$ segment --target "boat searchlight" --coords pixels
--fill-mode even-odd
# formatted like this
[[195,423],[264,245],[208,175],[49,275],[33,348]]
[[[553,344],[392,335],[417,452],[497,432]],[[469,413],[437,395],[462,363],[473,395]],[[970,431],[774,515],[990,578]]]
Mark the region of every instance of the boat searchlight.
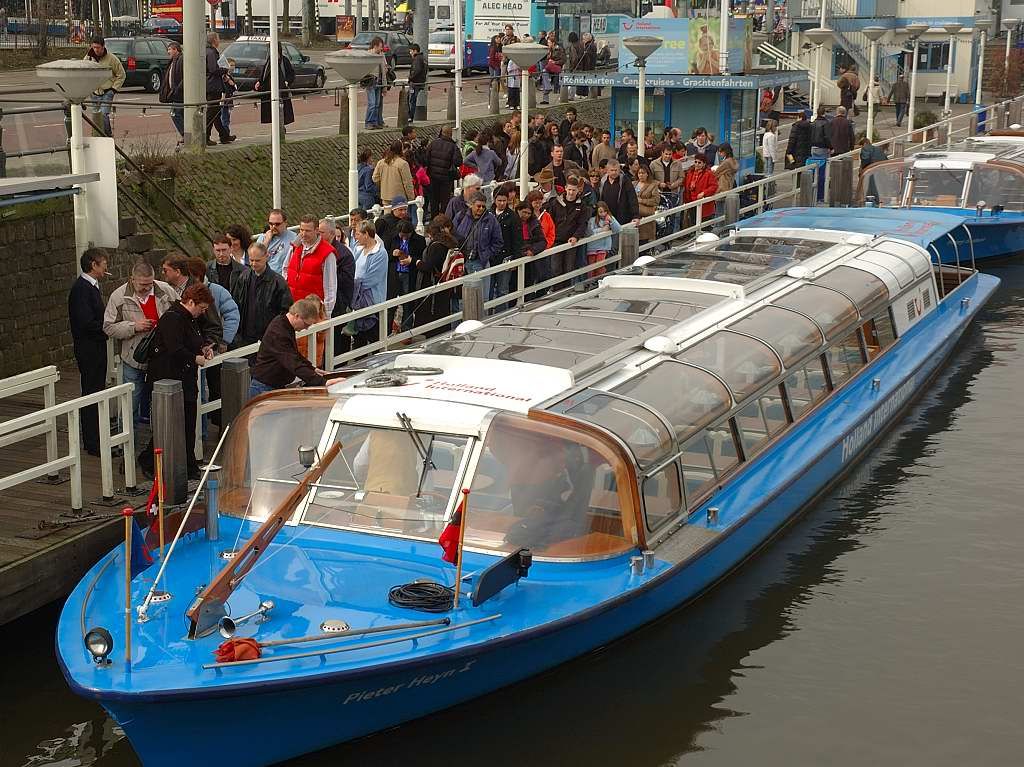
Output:
[[102,627],[97,627],[89,630],[84,637],[84,642],[87,649],[92,656],[95,663],[100,666],[106,666],[110,664],[109,656],[113,649],[113,641],[112,636],[108,630]]
[[300,445],[298,448],[299,463],[307,470],[311,468],[315,460],[316,449],[313,447],[304,445]]

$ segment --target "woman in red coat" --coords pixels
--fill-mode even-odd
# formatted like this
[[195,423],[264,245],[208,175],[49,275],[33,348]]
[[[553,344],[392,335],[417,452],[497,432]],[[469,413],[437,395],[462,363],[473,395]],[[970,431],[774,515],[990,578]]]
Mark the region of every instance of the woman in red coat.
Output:
[[[708,168],[705,157],[698,153],[694,158],[693,166],[685,174],[683,184],[683,202],[687,203],[714,196],[718,190],[718,180],[714,173]],[[701,220],[706,221],[715,216],[715,202],[711,201],[701,206]],[[695,209],[687,210],[686,227],[692,226],[696,222]]]

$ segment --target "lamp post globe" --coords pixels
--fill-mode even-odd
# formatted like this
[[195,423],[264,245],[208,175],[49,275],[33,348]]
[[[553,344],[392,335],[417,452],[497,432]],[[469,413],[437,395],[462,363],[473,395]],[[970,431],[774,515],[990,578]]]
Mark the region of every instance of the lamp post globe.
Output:
[[821,74],[821,64],[822,50],[824,43],[829,41],[833,35],[833,31],[829,28],[820,25],[820,27],[812,28],[803,33],[816,45],[815,58],[815,78],[816,82],[814,91],[815,93],[812,109],[816,117],[821,101],[822,83],[824,79]]
[[641,156],[644,156],[646,148],[646,119],[645,115],[646,107],[646,67],[647,59],[657,51],[664,43],[663,38],[652,36],[634,36],[623,40],[623,44],[636,58],[636,65],[638,69],[638,113],[637,120],[638,146]]
[[520,102],[521,114],[519,160],[519,198],[524,200],[529,191],[528,151],[529,97],[530,80],[529,69],[540,61],[548,52],[547,46],[531,42],[521,42],[503,46],[501,53],[520,68],[521,81],[520,86]]

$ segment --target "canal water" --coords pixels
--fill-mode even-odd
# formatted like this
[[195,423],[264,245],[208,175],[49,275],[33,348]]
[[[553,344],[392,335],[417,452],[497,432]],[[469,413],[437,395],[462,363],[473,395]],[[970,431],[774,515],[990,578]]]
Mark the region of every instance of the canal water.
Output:
[[[1004,284],[940,376],[897,428],[851,476],[768,548],[703,600],[603,651],[495,695],[387,732],[290,762],[291,766],[416,764],[420,767],[558,765],[702,766],[767,765],[1020,765],[1024,760],[1021,696],[1024,689],[1024,445],[1021,401],[1024,376],[1024,266],[993,269]],[[139,764],[126,738],[100,708],[69,693],[55,664],[52,633],[59,607],[52,606],[0,630],[2,695],[0,699],[0,766],[125,767]],[[195,764],[231,764],[231,754],[212,754]],[[188,732],[166,733],[167,738],[188,739]]]

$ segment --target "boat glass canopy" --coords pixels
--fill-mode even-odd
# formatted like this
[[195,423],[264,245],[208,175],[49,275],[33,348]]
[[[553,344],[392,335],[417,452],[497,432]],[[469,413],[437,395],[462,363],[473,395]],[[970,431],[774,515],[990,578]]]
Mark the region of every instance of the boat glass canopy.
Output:
[[765,306],[730,325],[729,329],[758,338],[772,347],[781,358],[787,369],[822,346],[824,340],[821,331],[817,325],[805,316],[797,312],[775,306]]
[[742,334],[730,331],[719,331],[675,355],[675,359],[712,371],[727,383],[737,402],[754,393],[782,373],[781,363],[777,355],[763,342]]
[[858,318],[858,312],[852,301],[841,293],[818,285],[803,285],[781,297],[773,300],[773,305],[796,311],[808,316],[815,321],[824,332],[826,339],[831,340],[840,335],[855,324]]
[[843,265],[834,268],[814,280],[814,284],[839,291],[854,302],[862,316],[870,315],[874,309],[888,303],[890,297],[888,289],[882,280],[863,269]]

